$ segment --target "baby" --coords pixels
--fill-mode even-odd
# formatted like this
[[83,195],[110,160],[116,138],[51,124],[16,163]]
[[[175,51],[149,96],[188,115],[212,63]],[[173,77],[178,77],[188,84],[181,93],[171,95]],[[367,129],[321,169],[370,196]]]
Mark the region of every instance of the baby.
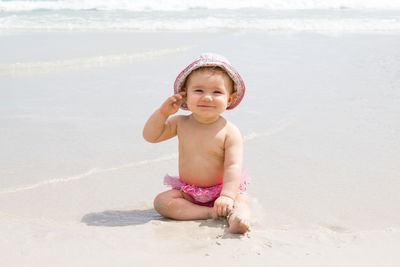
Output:
[[[241,101],[245,92],[245,85],[240,75],[223,56],[212,54],[203,54],[181,72],[176,79],[174,86],[174,95],[168,98],[151,116],[146,123],[143,130],[143,136],[148,142],[155,143],[177,136],[179,141],[179,177],[172,177],[167,175],[163,182],[173,188],[160,194],[154,200],[154,209],[165,217],[180,220],[194,220],[227,217],[230,233],[243,234],[250,231],[250,223],[249,200],[245,192],[248,179],[242,169],[243,144],[240,132],[236,126],[224,119],[221,115],[225,110],[235,108]],[[191,115],[182,115],[170,116],[177,112],[179,108],[190,111]]]

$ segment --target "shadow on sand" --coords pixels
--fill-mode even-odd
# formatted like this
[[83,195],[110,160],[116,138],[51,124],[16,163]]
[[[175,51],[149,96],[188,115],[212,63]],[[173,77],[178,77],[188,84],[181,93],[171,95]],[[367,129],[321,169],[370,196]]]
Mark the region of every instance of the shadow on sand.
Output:
[[164,218],[160,215],[153,209],[146,210],[142,210],[120,211],[116,211],[112,210],[108,211],[98,212],[86,214],[82,219],[81,222],[86,224],[90,226],[102,226],[115,227],[122,226],[139,225],[144,224],[152,220],[164,220]]
[[[163,217],[159,214],[153,209],[148,209],[146,210],[136,210],[124,211],[112,210],[100,212],[90,213],[85,215],[81,220],[81,222],[89,226],[95,226],[116,227],[127,226],[140,225],[145,224],[153,220],[169,222],[174,222],[174,220],[168,219]],[[199,223],[199,227],[217,228],[221,229],[221,233],[216,236],[216,238],[229,239],[240,239],[243,235],[236,235],[228,233],[228,225],[225,219],[219,219],[215,220],[195,220]]]

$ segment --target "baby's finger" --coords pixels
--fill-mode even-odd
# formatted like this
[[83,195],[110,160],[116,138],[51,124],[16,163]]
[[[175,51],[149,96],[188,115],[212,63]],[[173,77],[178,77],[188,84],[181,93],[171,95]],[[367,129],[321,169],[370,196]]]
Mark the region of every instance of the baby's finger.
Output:
[[221,210],[221,216],[226,216],[226,207],[223,207]]
[[165,102],[165,104],[170,105],[174,104],[176,102],[176,98],[172,96],[173,97],[169,97]]
[[173,106],[177,105],[178,107],[181,103],[179,102],[182,102],[173,96],[169,98],[168,99],[167,104]]
[[226,217],[229,213],[229,212],[233,211],[232,210],[230,205],[227,205],[225,211],[225,215]]
[[186,93],[182,92],[184,93],[180,92],[182,93],[176,94],[173,96],[178,99],[183,99],[185,97]]
[[225,215],[223,216],[227,216],[232,210],[230,207],[231,206],[227,206],[225,210]]
[[175,100],[176,103],[181,104],[183,101],[183,97],[180,95],[178,94],[173,96]]
[[217,206],[213,207],[215,208],[215,213],[217,213],[218,218],[220,215],[219,207]]
[[186,92],[181,92],[178,94],[180,99],[181,99],[182,102],[186,101],[186,96],[187,96]]
[[228,215],[231,211],[232,213],[233,207],[232,206],[228,206],[227,209],[227,213]]
[[224,208],[224,206],[221,206],[219,210],[219,216],[222,216],[220,217],[224,216],[224,211],[225,213]]
[[219,217],[219,215],[218,208],[215,204],[213,208],[213,214],[216,216],[214,217]]

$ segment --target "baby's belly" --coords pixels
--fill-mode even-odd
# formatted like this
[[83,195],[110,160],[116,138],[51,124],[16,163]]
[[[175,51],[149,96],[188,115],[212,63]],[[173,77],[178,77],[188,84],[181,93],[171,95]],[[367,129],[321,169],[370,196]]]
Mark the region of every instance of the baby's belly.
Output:
[[187,162],[180,162],[179,167],[179,171],[180,179],[187,184],[191,184],[202,187],[208,187],[223,183],[223,164],[202,164]]

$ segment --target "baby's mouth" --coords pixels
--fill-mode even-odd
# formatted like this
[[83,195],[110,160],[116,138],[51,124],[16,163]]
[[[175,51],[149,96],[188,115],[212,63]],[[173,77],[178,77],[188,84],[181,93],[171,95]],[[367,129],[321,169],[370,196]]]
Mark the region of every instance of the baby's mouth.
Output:
[[198,107],[205,108],[211,108],[215,107],[211,105],[201,104],[199,105],[198,106]]

